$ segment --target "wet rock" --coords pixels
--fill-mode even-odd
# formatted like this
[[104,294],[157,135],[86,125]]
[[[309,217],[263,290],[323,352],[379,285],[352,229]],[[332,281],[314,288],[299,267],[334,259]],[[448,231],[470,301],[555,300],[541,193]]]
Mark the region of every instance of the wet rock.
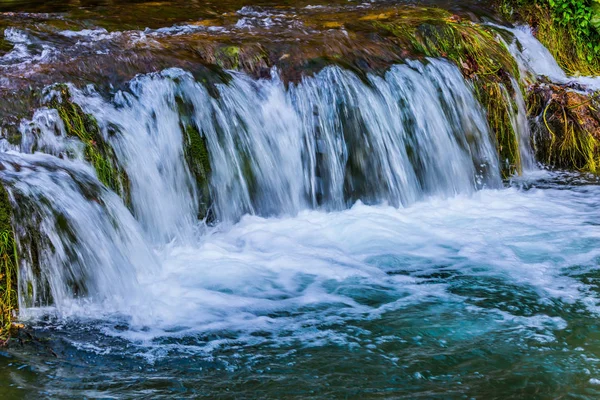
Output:
[[538,83],[529,88],[527,97],[528,105],[528,112],[533,122],[533,136],[537,158],[551,167],[580,170],[596,173],[600,172],[600,103],[597,93],[588,93],[575,90],[567,85],[560,85],[548,83]]

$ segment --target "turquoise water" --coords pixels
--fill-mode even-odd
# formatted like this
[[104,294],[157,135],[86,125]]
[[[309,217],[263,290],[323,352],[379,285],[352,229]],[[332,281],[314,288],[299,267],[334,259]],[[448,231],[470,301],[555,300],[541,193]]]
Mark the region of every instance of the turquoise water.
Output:
[[[358,204],[349,210],[329,213],[309,211],[287,218],[246,217],[233,226],[216,228],[199,248],[165,248],[157,256],[169,260],[166,271],[147,284],[161,297],[149,300],[148,318],[115,314],[97,318],[93,309],[85,313],[86,302],[73,305],[73,317],[53,317],[51,309],[33,320],[32,329],[20,334],[20,343],[0,353],[0,392],[7,398],[33,397],[36,392],[51,398],[167,398],[597,398],[600,394],[600,335],[598,323],[598,270],[600,231],[598,216],[600,188],[593,178],[538,171],[504,189],[483,191],[447,199],[433,198],[402,209]],[[201,276],[195,264],[202,262]]]

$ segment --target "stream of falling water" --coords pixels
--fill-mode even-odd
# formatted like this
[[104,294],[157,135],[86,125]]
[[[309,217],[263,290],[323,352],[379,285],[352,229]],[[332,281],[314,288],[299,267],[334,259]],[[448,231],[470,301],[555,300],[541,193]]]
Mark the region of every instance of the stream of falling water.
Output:
[[[50,204],[36,211],[43,222],[42,237],[60,235],[44,253],[42,277],[36,278],[31,266],[24,265],[27,278],[20,283],[24,294],[29,286],[37,290],[29,294],[32,304],[54,304],[60,311],[78,295],[72,286],[84,288],[92,281],[103,281],[107,292],[99,289],[89,299],[102,299],[113,291],[112,281],[135,288],[137,280],[155,276],[156,266],[127,260],[139,251],[120,240],[121,250],[98,244],[114,242],[118,234],[101,224],[110,223],[130,236],[144,235],[147,246],[159,248],[164,246],[195,245],[204,241],[202,223],[198,221],[198,189],[185,161],[182,104],[189,104],[189,119],[206,140],[212,171],[210,186],[217,222],[234,223],[245,215],[294,217],[306,209],[329,211],[348,209],[356,202],[404,207],[431,196],[443,198],[502,186],[495,148],[483,112],[457,68],[444,61],[430,60],[425,64],[415,63],[394,67],[382,77],[370,76],[368,83],[337,67],[330,67],[287,90],[275,74],[273,79],[255,81],[241,74],[234,74],[230,83],[218,85],[219,97],[210,96],[205,88],[181,69],[136,78],[126,90],[107,101],[94,92],[76,92],[74,99],[93,115],[115,150],[117,158],[129,177],[133,218],[121,218],[125,207],[115,205],[114,194],[98,189],[99,183],[70,165],[83,163],[82,151],[67,134],[55,110],[39,110],[32,121],[23,124],[22,148],[46,152],[27,156],[23,163],[52,155],[53,168],[15,167],[19,155],[11,153],[5,161],[11,194],[29,199],[14,203],[27,214],[39,203]],[[53,176],[58,173],[71,176],[70,192]],[[118,310],[128,309],[130,300],[121,296]],[[115,257],[113,276],[104,265]],[[64,220],[65,229],[56,230],[57,219]],[[62,270],[69,271],[72,277],[65,280]],[[50,292],[42,290],[51,279]],[[135,304],[137,291],[130,291]],[[56,159],[70,157],[74,162]],[[25,176],[37,179],[30,183]],[[520,116],[514,116],[516,127]]]

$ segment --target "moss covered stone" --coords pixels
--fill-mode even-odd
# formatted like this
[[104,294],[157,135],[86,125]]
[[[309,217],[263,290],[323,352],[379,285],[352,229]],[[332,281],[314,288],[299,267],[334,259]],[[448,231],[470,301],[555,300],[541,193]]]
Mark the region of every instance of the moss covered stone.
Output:
[[534,136],[535,149],[538,160],[552,167],[566,169],[572,169],[600,174],[600,102],[597,94],[586,94],[574,91],[566,87],[554,84],[536,84],[529,89],[528,102],[529,113],[535,123]]
[[516,109],[510,109],[516,106],[512,98],[514,94],[510,92],[503,83],[483,80],[475,83],[476,95],[481,104],[483,104],[487,111],[487,118],[490,129],[495,135],[498,154],[502,169],[503,176],[506,178],[522,171],[520,144],[518,134],[515,129],[511,120],[511,115],[516,115]]
[[186,123],[183,128],[185,148],[184,146],[185,155],[188,166],[196,181],[196,185],[200,195],[199,204],[199,218],[209,220],[213,217],[210,214],[210,185],[211,165],[205,137],[203,137],[193,123]]
[[116,156],[113,149],[104,139],[97,122],[94,117],[84,112],[80,106],[70,100],[70,95],[68,87],[64,85],[60,85],[56,88],[60,96],[55,96],[49,105],[58,111],[59,115],[63,122],[66,130],[67,135],[79,138],[85,145],[85,159],[92,164],[96,171],[98,178],[103,184],[117,193],[128,203],[129,201],[129,180],[124,170],[120,168],[116,160]]
[[238,69],[240,62],[240,47],[236,46],[225,46],[217,49],[215,53],[216,62],[220,67],[228,69]]

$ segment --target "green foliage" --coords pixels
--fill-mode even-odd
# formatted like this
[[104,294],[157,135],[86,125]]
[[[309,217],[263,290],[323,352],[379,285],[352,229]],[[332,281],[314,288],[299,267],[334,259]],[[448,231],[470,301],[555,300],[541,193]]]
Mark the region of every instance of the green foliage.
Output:
[[[563,26],[572,26],[576,34],[586,37],[591,36],[593,27],[591,23],[594,16],[594,11],[592,7],[593,2],[584,0],[548,0],[548,3],[554,12],[556,21]],[[595,51],[600,50],[600,46],[595,46]]]
[[9,337],[12,326],[12,318],[18,307],[17,270],[18,261],[15,241],[11,221],[12,209],[6,189],[0,185],[0,346],[4,345]]
[[578,38],[586,39],[588,48],[590,52],[587,56],[588,61],[592,61],[594,56],[600,55],[600,37],[592,21],[596,21],[597,17],[595,7],[596,2],[593,0],[547,0],[553,12],[555,21],[560,25],[571,30]]
[[600,0],[503,0],[503,7],[505,11],[510,9],[529,23],[538,28],[538,39],[549,48],[561,66],[570,73],[597,74],[600,70]]

